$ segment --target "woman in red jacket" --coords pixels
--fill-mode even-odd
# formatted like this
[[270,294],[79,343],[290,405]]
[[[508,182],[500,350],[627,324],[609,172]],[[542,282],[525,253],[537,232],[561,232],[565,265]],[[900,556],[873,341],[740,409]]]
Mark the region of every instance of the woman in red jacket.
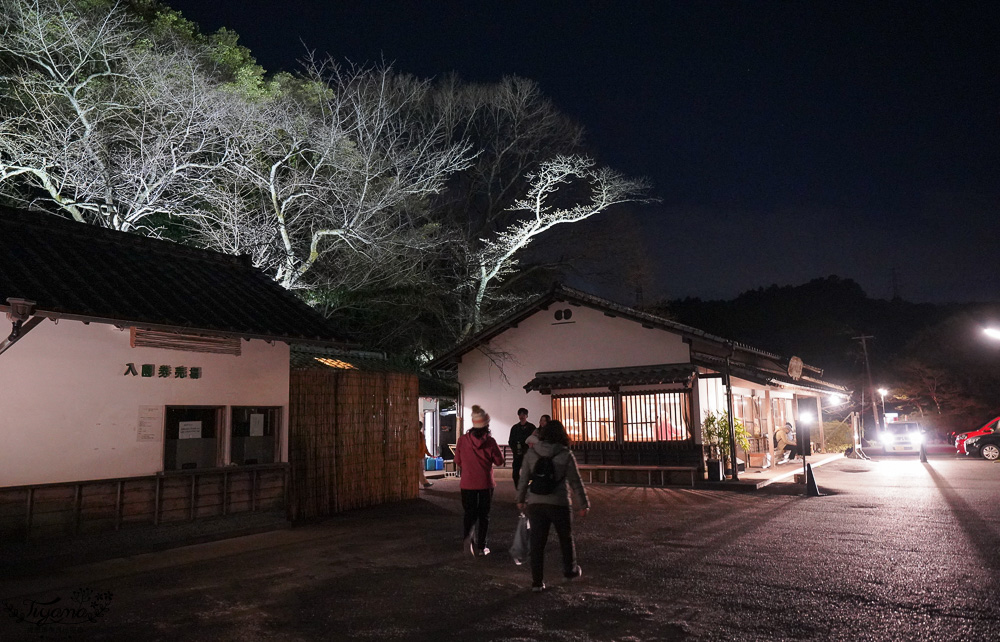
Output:
[[[486,545],[492,496],[495,485],[493,466],[503,465],[504,459],[497,443],[490,433],[489,426],[490,417],[479,405],[473,405],[471,415],[473,428],[459,438],[455,450],[455,464],[461,474],[460,485],[464,514],[463,551],[467,551],[473,555],[488,555],[490,551]],[[476,525],[476,541],[473,542],[473,525]]]

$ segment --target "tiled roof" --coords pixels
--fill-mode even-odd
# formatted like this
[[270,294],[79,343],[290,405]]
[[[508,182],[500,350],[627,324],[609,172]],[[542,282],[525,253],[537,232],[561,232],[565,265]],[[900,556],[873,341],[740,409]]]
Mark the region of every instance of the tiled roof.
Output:
[[688,383],[696,367],[691,364],[664,364],[656,365],[557,372],[539,372],[524,388],[527,392],[559,389],[602,388],[613,386],[646,385]]
[[[731,360],[729,366],[731,374],[736,377],[766,385],[773,385],[796,388],[796,387],[835,393],[844,393],[848,390],[843,386],[808,376],[803,376],[794,380],[787,372],[771,367]],[[725,358],[703,353],[692,352],[691,358],[694,363],[720,372],[724,371],[726,364]]]
[[204,334],[295,341],[338,342],[331,324],[321,315],[251,265],[243,258],[79,223],[49,215],[0,207],[0,306],[5,306],[8,297],[18,297],[36,301],[38,315]]

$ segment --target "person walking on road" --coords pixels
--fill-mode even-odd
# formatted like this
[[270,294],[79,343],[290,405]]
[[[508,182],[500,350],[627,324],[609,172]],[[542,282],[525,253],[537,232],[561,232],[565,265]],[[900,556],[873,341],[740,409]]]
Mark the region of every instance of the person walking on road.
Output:
[[513,425],[510,430],[509,441],[508,445],[511,449],[513,455],[512,468],[512,474],[515,487],[518,487],[520,472],[524,457],[528,449],[526,441],[535,431],[536,427],[531,423],[527,421],[528,415],[528,410],[521,407],[518,411],[519,422]]
[[488,555],[487,538],[492,497],[495,486],[493,466],[503,466],[504,458],[495,439],[491,436],[489,428],[490,417],[479,405],[473,405],[471,415],[473,428],[459,438],[455,450],[455,465],[460,471],[460,489],[464,513],[463,552],[467,551],[473,555]]
[[544,590],[544,550],[551,524],[555,528],[560,544],[564,576],[568,581],[581,577],[583,572],[577,563],[575,545],[573,538],[570,495],[572,489],[572,505],[579,517],[585,517],[589,510],[589,501],[573,455],[569,448],[570,440],[562,424],[557,420],[550,420],[540,431],[540,441],[528,451],[522,466],[516,499],[518,509],[526,512],[530,525],[530,563],[532,575],[532,590],[538,592]]

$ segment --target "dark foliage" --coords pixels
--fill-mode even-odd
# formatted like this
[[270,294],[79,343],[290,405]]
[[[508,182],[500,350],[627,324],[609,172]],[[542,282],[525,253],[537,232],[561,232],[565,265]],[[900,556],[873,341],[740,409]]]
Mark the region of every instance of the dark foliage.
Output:
[[1000,408],[1000,345],[983,336],[981,329],[1000,319],[1000,306],[985,304],[956,304],[940,305],[870,298],[855,281],[832,276],[796,286],[773,286],[748,291],[729,301],[676,300],[653,305],[650,310],[689,325],[786,356],[797,355],[808,363],[825,369],[824,378],[846,385],[854,391],[852,409],[860,409],[863,390],[865,416],[870,418],[872,395],[866,380],[861,342],[856,337],[871,336],[868,347],[874,386],[887,388],[886,409],[922,419],[935,431],[965,430],[994,416]]

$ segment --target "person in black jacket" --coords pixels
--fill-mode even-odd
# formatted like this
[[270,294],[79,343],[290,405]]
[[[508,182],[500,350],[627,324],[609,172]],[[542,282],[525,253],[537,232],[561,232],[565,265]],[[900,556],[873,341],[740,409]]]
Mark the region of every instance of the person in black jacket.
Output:
[[509,440],[508,444],[512,452],[513,457],[512,472],[515,489],[518,484],[520,476],[520,470],[528,447],[526,443],[527,438],[533,434],[536,429],[535,425],[527,421],[528,411],[525,407],[518,410],[519,422],[513,425],[510,430]]

